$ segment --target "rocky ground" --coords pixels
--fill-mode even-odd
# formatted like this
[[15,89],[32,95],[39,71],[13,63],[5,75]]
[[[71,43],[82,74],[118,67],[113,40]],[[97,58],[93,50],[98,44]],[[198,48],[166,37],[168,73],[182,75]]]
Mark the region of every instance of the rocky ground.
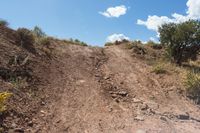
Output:
[[[18,68],[16,65],[9,65],[9,60],[18,55],[22,55],[23,61],[28,55],[30,62],[22,68],[30,72],[31,78],[26,81],[27,85],[22,87],[24,88],[13,86],[13,83],[1,77],[0,91],[8,91],[14,93],[8,103],[8,110],[1,115],[0,125],[4,128],[4,132],[47,133],[102,133],[196,133],[200,132],[200,107],[185,97],[182,91],[183,87],[179,77],[176,73],[160,74],[152,73],[152,66],[142,59],[137,57],[132,50],[127,49],[124,44],[105,47],[104,48],[92,47],[88,47],[66,44],[63,41],[53,40],[51,46],[53,50],[53,55],[51,58],[46,56],[42,51],[36,49],[36,53],[31,53],[25,49],[18,46],[16,42],[15,31],[6,29],[7,32],[1,32],[0,40],[0,59],[2,68],[6,68],[13,72]],[[12,36],[7,36],[12,33]]]

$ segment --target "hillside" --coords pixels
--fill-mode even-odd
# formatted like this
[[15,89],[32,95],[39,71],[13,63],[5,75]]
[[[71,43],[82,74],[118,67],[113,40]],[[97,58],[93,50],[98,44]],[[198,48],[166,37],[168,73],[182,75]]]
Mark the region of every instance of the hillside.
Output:
[[163,54],[161,50],[156,50],[150,47],[146,48],[147,52],[143,53],[141,49],[127,48],[129,42],[123,42],[118,45],[106,46],[102,48],[96,47],[75,45],[73,42],[49,38],[49,45],[34,44],[32,47],[25,47],[21,45],[17,31],[1,26],[0,29],[0,91],[13,93],[7,102],[7,111],[0,113],[1,117],[0,121],[1,131],[10,133],[14,132],[37,133],[77,133],[81,132],[90,133],[157,133],[196,133],[200,132],[200,107],[191,100],[187,98],[184,92],[184,87],[182,83],[182,67],[176,70],[170,66],[167,73],[159,74],[152,72],[153,66],[151,64],[159,54]]

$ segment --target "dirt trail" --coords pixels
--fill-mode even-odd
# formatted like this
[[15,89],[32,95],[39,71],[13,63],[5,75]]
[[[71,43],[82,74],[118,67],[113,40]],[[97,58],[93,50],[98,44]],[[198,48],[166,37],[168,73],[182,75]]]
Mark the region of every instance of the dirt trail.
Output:
[[[142,61],[131,55],[130,51],[126,50],[123,45],[121,46],[113,46],[102,48],[81,47],[72,45],[60,47],[61,53],[57,63],[52,64],[51,69],[53,70],[49,74],[49,79],[51,82],[47,87],[53,91],[58,95],[53,103],[41,112],[43,119],[40,124],[39,122],[40,127],[34,127],[39,132],[58,133],[109,133],[181,133],[195,133],[200,132],[200,117],[199,108],[183,97],[176,91],[177,86],[175,77],[169,81],[164,79],[167,77],[160,77],[151,73],[151,67]],[[161,83],[161,78],[163,79]]]

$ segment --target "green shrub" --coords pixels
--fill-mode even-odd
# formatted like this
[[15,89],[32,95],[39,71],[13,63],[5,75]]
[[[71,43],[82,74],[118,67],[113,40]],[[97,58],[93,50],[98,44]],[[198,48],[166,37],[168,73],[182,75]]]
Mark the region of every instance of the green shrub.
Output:
[[127,43],[126,46],[127,49],[132,49],[134,46],[134,44],[132,43]]
[[36,25],[32,31],[35,36],[39,38],[44,37],[46,36],[45,32],[43,32],[41,28],[37,26]]
[[6,109],[6,108],[5,104],[8,99],[12,94],[10,93],[5,92],[1,92],[0,95],[0,113],[5,111]]
[[88,46],[86,43],[77,39],[73,40],[74,39],[70,39],[69,41],[76,45],[84,46]]
[[28,85],[27,81],[25,80],[27,79],[16,78],[14,80],[13,78],[10,82],[15,89],[22,89],[27,87]]
[[80,42],[79,45],[82,46],[89,46],[84,42]]
[[137,47],[144,47],[141,45],[143,45],[141,41],[137,40],[135,41],[131,41],[133,42],[126,43],[126,47],[127,49],[131,49]]
[[17,31],[17,33],[19,37],[19,42],[21,46],[29,51],[29,52],[36,53],[34,46],[35,40],[35,38],[32,32],[29,30],[25,28],[19,28]]
[[134,51],[132,52],[138,55],[145,55],[147,52],[146,48],[144,46],[141,41],[135,41],[131,42],[126,43],[126,45],[125,45],[127,49],[131,49]]
[[1,20],[0,18],[0,26],[8,26],[8,22],[4,20]]
[[114,43],[108,42],[104,45],[106,46],[110,46],[114,45]]
[[200,103],[200,74],[193,72],[189,72],[187,75],[185,80],[186,92],[189,97],[193,99],[198,103]]
[[147,46],[148,46],[154,49],[162,49],[162,45],[154,42],[152,41],[148,41],[146,45]]
[[43,37],[39,39],[38,42],[40,44],[48,47],[50,44],[51,43],[49,38],[47,37]]
[[166,74],[167,73],[167,69],[166,71],[164,67],[162,64],[158,64],[154,66],[152,72],[158,74]]
[[34,35],[33,35],[31,31],[25,28],[19,28],[17,31],[18,36],[19,34],[19,38],[21,42],[22,47],[23,46],[28,45],[33,45],[35,41]]

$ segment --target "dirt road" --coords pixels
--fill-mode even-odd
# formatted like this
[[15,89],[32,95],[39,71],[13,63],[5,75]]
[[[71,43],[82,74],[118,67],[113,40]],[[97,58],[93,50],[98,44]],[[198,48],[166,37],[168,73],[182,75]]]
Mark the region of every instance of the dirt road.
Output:
[[133,133],[196,133],[200,132],[200,112],[198,107],[178,93],[178,89],[180,85],[176,82],[176,75],[162,75],[162,76],[151,73],[151,66],[148,66],[145,62],[134,57],[129,50],[125,49],[123,45],[119,46],[113,46],[102,48],[78,47],[80,46],[68,45],[59,49],[61,52],[57,62],[52,64],[51,69],[53,70],[49,74],[49,79],[51,82],[47,87],[56,93],[57,96],[51,104],[39,113],[43,120],[34,127],[38,132],[51,133]]

